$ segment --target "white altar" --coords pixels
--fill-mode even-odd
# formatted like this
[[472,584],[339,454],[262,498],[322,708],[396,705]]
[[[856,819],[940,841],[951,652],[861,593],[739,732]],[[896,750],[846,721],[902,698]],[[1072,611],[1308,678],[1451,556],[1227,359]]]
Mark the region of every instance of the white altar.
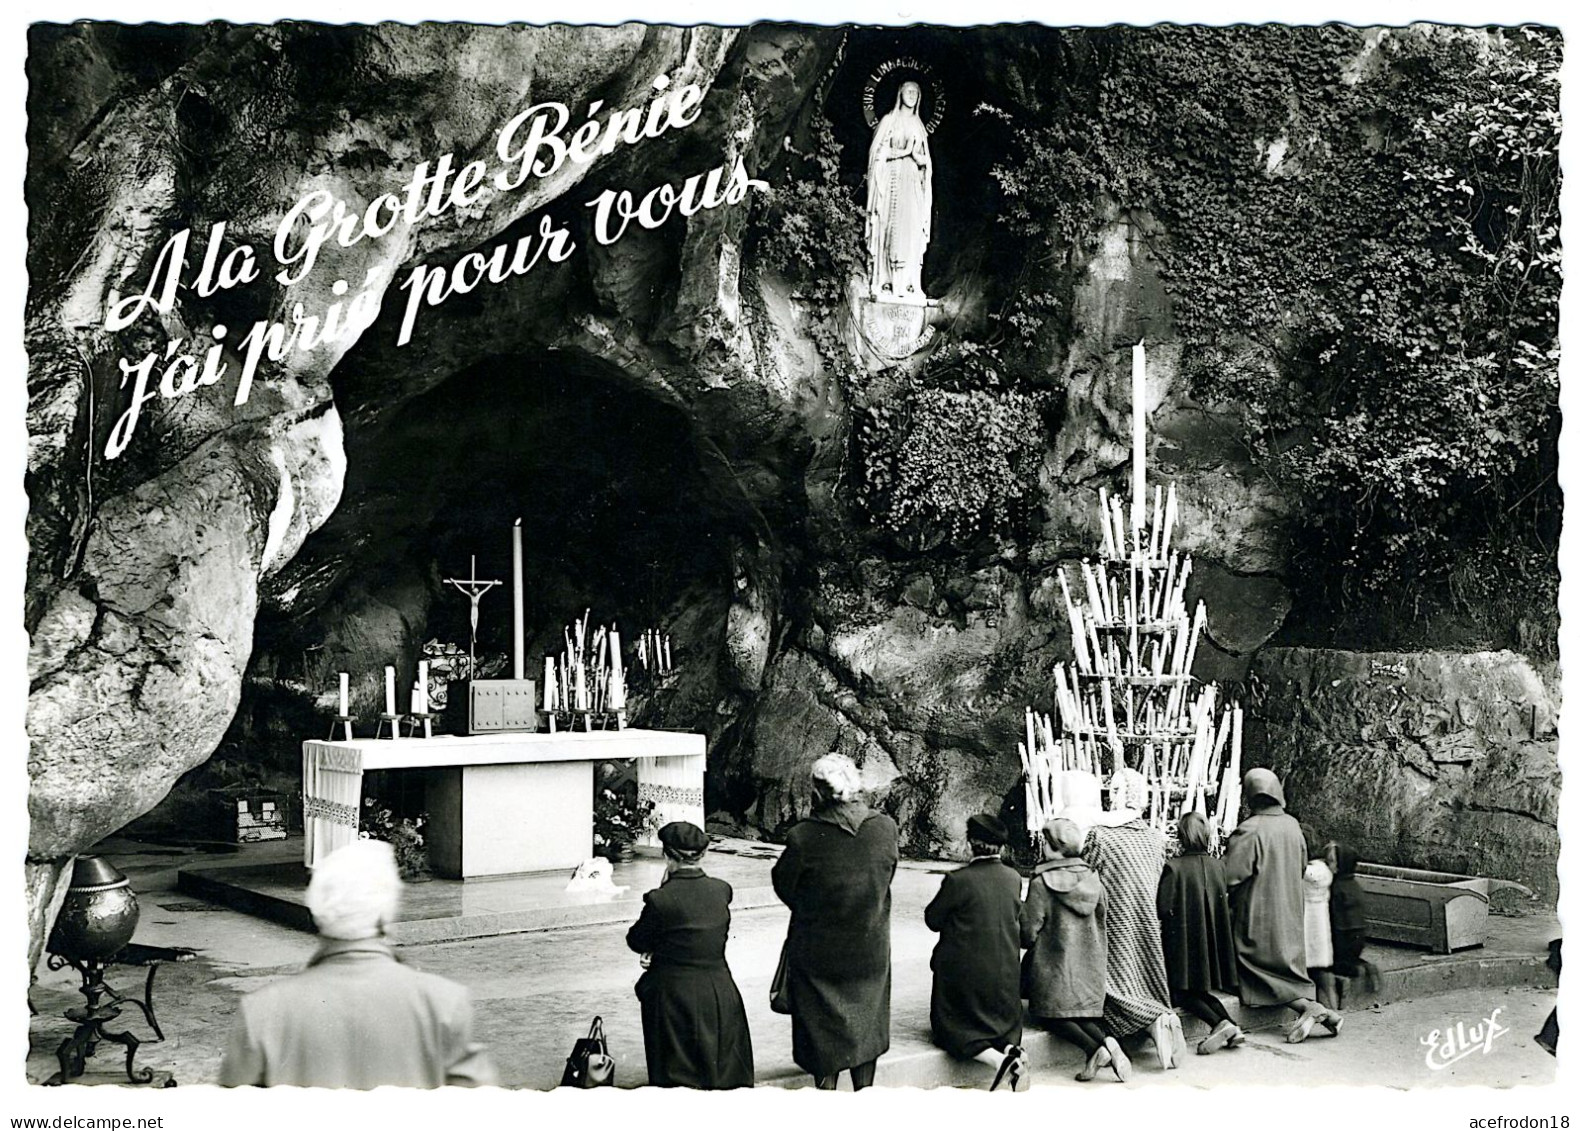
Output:
[[[427,775],[428,845],[433,870],[444,877],[467,878],[572,868],[593,854],[592,803],[595,764],[634,759],[638,770],[638,797],[654,803],[654,828],[677,819],[704,826],[703,788],[706,762],[705,736],[689,733],[630,729],[569,733],[520,732],[394,740],[304,741],[303,748],[305,859],[308,866],[357,837],[363,773],[370,770],[415,770]],[[640,844],[658,844],[651,830]]]

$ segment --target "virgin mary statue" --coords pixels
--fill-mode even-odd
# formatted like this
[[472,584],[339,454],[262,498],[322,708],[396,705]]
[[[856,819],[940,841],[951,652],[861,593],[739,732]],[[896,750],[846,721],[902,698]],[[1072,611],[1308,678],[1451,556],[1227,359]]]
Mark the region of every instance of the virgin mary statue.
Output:
[[919,114],[920,90],[918,83],[909,80],[900,87],[894,108],[878,122],[868,157],[868,191],[866,211],[866,236],[870,259],[870,281],[873,297],[884,300],[922,301],[921,265],[930,239],[932,194],[930,154],[925,126]]

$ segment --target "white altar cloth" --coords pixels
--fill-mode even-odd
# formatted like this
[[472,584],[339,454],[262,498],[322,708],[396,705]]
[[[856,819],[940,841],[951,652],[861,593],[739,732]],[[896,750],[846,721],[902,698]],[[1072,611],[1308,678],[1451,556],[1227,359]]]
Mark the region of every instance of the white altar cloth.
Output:
[[[654,802],[654,828],[677,819],[704,826],[705,736],[680,732],[628,729],[619,731],[506,733],[393,740],[305,741],[303,747],[305,858],[308,867],[357,836],[362,797],[362,775],[369,770],[422,770],[430,773],[428,846],[437,872],[464,878],[571,867],[592,854],[593,764],[614,760],[636,760],[639,799]],[[641,843],[657,844],[650,831]]]

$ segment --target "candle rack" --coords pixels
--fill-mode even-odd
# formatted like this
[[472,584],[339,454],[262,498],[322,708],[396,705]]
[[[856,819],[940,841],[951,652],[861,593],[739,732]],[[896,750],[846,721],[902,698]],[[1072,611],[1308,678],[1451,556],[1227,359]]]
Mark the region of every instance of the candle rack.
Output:
[[[1220,837],[1237,819],[1242,711],[1220,701],[1217,684],[1201,684],[1191,674],[1207,615],[1204,601],[1188,611],[1185,597],[1193,562],[1173,542],[1180,508],[1175,486],[1146,488],[1145,357],[1141,344],[1132,353],[1132,480],[1130,505],[1099,488],[1097,514],[1100,545],[1096,558],[1081,562],[1072,579],[1062,567],[1057,574],[1071,630],[1074,661],[1053,670],[1053,708],[1044,715],[1027,709],[1025,739],[1018,745],[1025,781],[1028,831],[1034,834],[1064,806],[1060,775],[1071,770],[1109,776],[1115,806],[1148,807],[1154,829],[1173,829],[1183,812],[1202,811]],[[1205,813],[1211,796],[1215,811]]]
[[624,730],[627,726],[627,716],[625,710],[611,711],[602,711],[571,709],[559,709],[542,712],[546,716],[549,733],[557,733],[561,730],[572,732],[579,730],[590,733],[595,730]]

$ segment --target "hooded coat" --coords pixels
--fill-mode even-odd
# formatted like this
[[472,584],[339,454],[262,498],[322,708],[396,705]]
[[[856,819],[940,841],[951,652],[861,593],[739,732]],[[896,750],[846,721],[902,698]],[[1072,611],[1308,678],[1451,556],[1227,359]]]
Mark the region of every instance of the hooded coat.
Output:
[[1019,925],[1020,875],[996,857],[983,857],[944,876],[938,893],[923,912],[927,927],[941,935],[930,960],[933,974],[930,1016],[933,1041],[956,1057],[967,1059],[987,1049],[1021,1042],[1022,1010],[1019,988],[1020,942]]
[[786,953],[786,980],[792,1023],[793,1062],[813,1076],[826,1076],[874,1061],[888,1050],[891,983],[890,946],[890,886],[898,861],[898,836],[895,821],[857,801],[828,804],[788,831],[786,847],[770,873],[775,892],[791,911]]
[[1021,967],[1021,994],[1033,1016],[1046,1019],[1101,1017],[1104,1009],[1107,961],[1106,898],[1099,876],[1080,857],[1049,861],[1036,867],[1020,911],[1020,943],[1027,951]]
[[1305,934],[1305,904],[1303,874],[1307,858],[1307,845],[1298,821],[1285,812],[1280,801],[1267,794],[1259,808],[1236,828],[1229,840],[1224,859],[1225,881],[1228,887],[1239,969],[1240,999],[1247,1006],[1277,1006],[1315,997],[1315,988],[1307,973]]

